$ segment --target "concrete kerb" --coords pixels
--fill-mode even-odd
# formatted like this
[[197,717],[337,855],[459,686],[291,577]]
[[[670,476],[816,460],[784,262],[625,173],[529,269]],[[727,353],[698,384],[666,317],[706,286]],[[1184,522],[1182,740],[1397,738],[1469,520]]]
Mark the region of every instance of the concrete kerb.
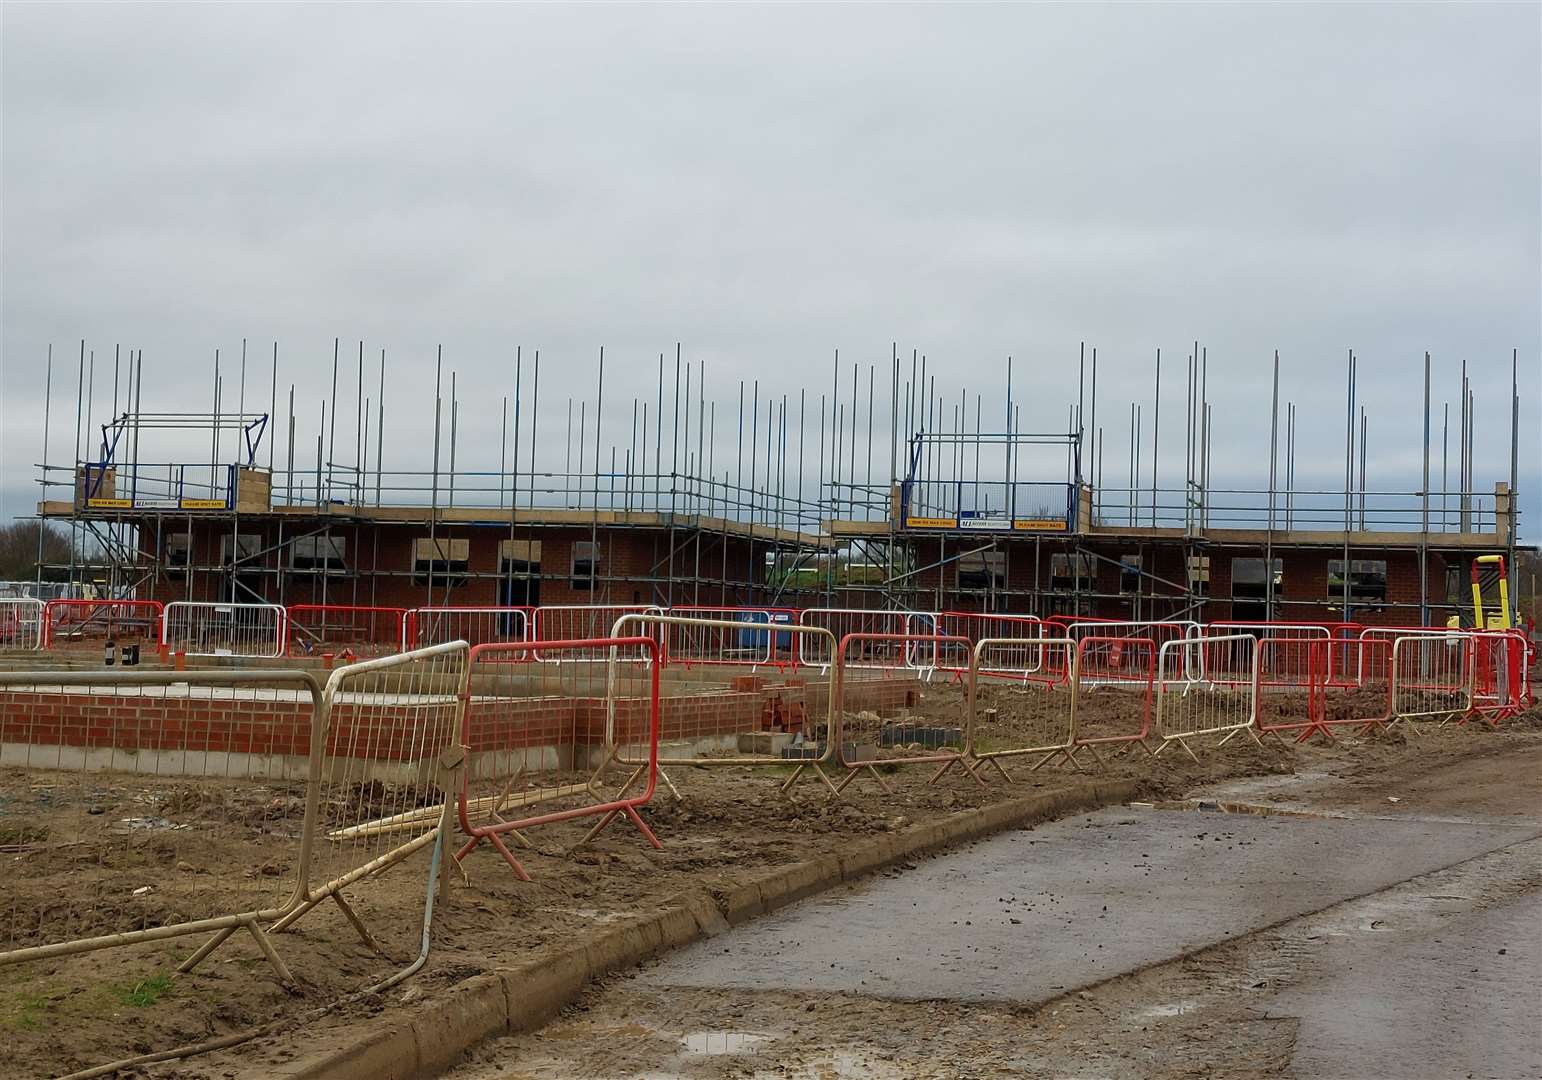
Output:
[[860,852],[817,858],[772,870],[730,886],[679,894],[655,913],[630,920],[564,952],[468,979],[416,1010],[411,1020],[353,1026],[325,1047],[265,1073],[284,1080],[409,1080],[435,1076],[455,1064],[467,1049],[490,1037],[533,1030],[549,1021],[594,979],[635,966],[655,954],[719,933],[740,923],[899,862],[1002,831],[1137,798],[1144,790],[1138,781],[1097,781],[1056,792],[1013,799],[863,841]]

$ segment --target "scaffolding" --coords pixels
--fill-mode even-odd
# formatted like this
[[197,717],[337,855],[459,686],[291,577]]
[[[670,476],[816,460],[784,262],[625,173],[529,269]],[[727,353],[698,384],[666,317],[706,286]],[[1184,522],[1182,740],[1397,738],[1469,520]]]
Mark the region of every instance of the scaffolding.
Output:
[[[593,397],[542,403],[541,354],[516,348],[499,420],[498,458],[462,450],[460,377],[435,353],[431,448],[412,467],[386,468],[388,438],[386,351],[367,364],[362,341],[350,373],[334,340],[330,394],[315,406],[314,451],[289,386],[285,423],[278,427],[279,352],[273,345],[267,411],[247,411],[247,345],[243,341],[233,409],[216,350],[209,412],[142,412],[143,352],[114,350],[112,403],[95,456],[81,454],[82,434],[95,423],[96,357],[82,341],[77,382],[75,453],[67,466],[48,463],[54,358],[47,357],[40,516],[67,520],[110,596],[184,588],[191,601],[195,577],[215,575],[225,601],[373,603],[384,584],[410,577],[427,605],[454,604],[471,583],[495,581],[500,603],[526,599],[544,583],[584,581],[595,603],[723,603],[948,609],[1087,615],[1111,604],[1130,617],[1200,618],[1210,604],[1211,556],[1244,550],[1262,557],[1260,606],[1272,618],[1324,601],[1277,595],[1279,553],[1308,548],[1335,552],[1342,619],[1358,605],[1356,551],[1413,551],[1418,568],[1418,622],[1428,624],[1447,599],[1430,586],[1431,555],[1513,550],[1517,544],[1518,352],[1511,358],[1509,482],[1475,490],[1476,396],[1464,362],[1458,401],[1456,486],[1450,486],[1450,424],[1442,425],[1439,489],[1432,484],[1431,359],[1424,355],[1423,486],[1413,491],[1372,485],[1367,475],[1370,414],[1357,394],[1357,356],[1346,358],[1344,484],[1335,490],[1298,484],[1298,404],[1284,400],[1282,456],[1279,354],[1274,357],[1267,484],[1258,488],[1214,484],[1208,349],[1196,340],[1185,357],[1184,379],[1162,391],[1163,352],[1155,350],[1150,398],[1121,394],[1112,414],[1126,421],[1126,477],[1108,476],[1108,378],[1100,389],[1098,349],[1082,345],[1075,359],[1078,386],[1061,431],[1033,431],[1022,422],[1024,390],[1008,357],[1003,391],[938,386],[938,366],[893,344],[886,364],[844,362],[835,350],[828,389],[771,394],[755,379],[737,381],[737,407],[708,397],[706,362],[658,354],[656,392],[617,403],[606,398],[606,350],[598,350]],[[588,572],[541,567],[529,556],[553,530],[587,534]],[[427,570],[380,556],[382,537],[409,525],[426,533]],[[1162,457],[1162,407],[1182,393],[1181,469]],[[467,531],[500,538],[497,561],[473,567],[454,550]],[[647,564],[613,571],[620,536],[646,536]],[[80,577],[85,566],[72,554],[69,566],[39,562],[37,580]],[[215,528],[223,538],[218,551],[195,551],[192,536]],[[159,454],[145,443],[169,434],[176,452]]]

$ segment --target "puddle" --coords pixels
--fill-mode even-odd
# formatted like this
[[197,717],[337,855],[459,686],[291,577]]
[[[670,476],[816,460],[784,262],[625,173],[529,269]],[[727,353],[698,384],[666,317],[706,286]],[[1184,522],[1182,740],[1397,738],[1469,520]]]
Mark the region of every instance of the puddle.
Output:
[[1168,1018],[1184,1015],[1193,1011],[1198,1008],[1198,1002],[1190,998],[1178,1001],[1154,1005],[1141,1010],[1138,1016],[1145,1019]]
[[589,919],[598,924],[605,924],[619,920],[624,917],[623,913],[617,912],[602,912],[596,909],[586,908],[566,909],[572,914],[581,918]]
[[1126,804],[1131,808],[1173,811],[1183,811],[1260,816],[1278,816],[1322,820],[1343,820],[1341,815],[1256,804],[1210,799],[1191,799],[1183,800]]
[[774,1039],[771,1035],[743,1032],[724,1031],[689,1033],[681,1037],[680,1043],[686,1053],[705,1056],[725,1055],[749,1052],[754,1053],[756,1045]]
[[[750,1080],[907,1080],[915,1074],[915,1069],[907,1068],[902,1062],[890,1061],[857,1050],[837,1050],[804,1056],[795,1053],[791,1060],[769,1060],[764,1066],[734,1065],[735,1075]],[[651,1069],[628,1076],[634,1080],[689,1080],[697,1074],[693,1071]],[[530,1075],[545,1080],[564,1080],[578,1074],[570,1071],[547,1072],[543,1070]],[[716,1037],[724,1033],[699,1033]],[[515,1074],[523,1080],[524,1074]]]

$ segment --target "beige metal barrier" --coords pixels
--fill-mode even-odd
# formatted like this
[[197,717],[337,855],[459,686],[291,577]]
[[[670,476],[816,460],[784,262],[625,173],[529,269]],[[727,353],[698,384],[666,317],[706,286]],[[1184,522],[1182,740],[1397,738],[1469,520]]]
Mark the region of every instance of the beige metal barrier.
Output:
[[[797,745],[784,748],[795,752],[790,758],[780,748],[751,753],[680,752],[669,749],[668,744],[696,745],[712,737],[760,732],[760,710],[745,713],[739,721],[725,725],[722,707],[731,691],[676,692],[673,686],[660,696],[660,725],[665,743],[658,752],[659,775],[678,799],[680,792],[666,772],[666,766],[795,766],[779,790],[788,792],[806,772],[811,772],[835,792],[836,788],[825,768],[834,760],[837,740],[830,735],[830,719],[837,715],[837,680],[833,672],[829,677],[823,718],[816,717],[810,707]],[[609,634],[613,638],[637,636],[699,638],[721,631],[743,632],[745,623],[734,620],[681,617],[652,611],[627,613],[616,620]],[[625,677],[617,665],[629,656],[612,657],[608,674],[605,755],[596,774],[614,762],[633,769],[647,762],[648,748],[636,737],[629,739],[617,721],[617,706]],[[776,626],[775,633],[795,636],[799,656],[806,648],[826,656],[834,656],[837,644],[830,629],[817,626],[786,624]],[[754,673],[755,663],[745,664],[747,672]],[[767,738],[772,747],[778,740]],[[724,672],[724,664],[714,670]]]
[[333,671],[324,688],[319,738],[313,746],[312,841],[302,848],[300,863],[301,895],[298,903],[272,926],[281,933],[330,897],[368,947],[381,951],[367,927],[344,895],[344,890],[377,876],[431,845],[441,830],[449,830],[460,780],[462,712],[468,672],[468,643],[456,641],[362,662]]
[[[0,672],[0,763],[20,768],[0,781],[17,787],[16,796],[1,789],[5,826],[23,856],[9,878],[0,925],[0,965],[200,934],[214,934],[176,969],[187,973],[235,933],[248,931],[283,983],[293,979],[270,939],[330,896],[368,946],[379,947],[342,892],[430,846],[444,827],[458,776],[460,703],[467,647],[462,641],[335,670],[324,687],[305,670],[252,671]],[[254,875],[223,876],[219,893],[198,886],[197,870],[223,826]],[[193,917],[165,917],[165,904],[208,906]],[[77,870],[93,845],[102,851],[88,874]],[[46,856],[67,848],[69,860],[59,869]],[[421,912],[411,911],[412,934],[420,933]]]
[[260,658],[275,658],[284,654],[287,633],[285,608],[276,604],[254,604],[174,601],[166,605],[161,617],[160,644],[173,652],[183,652],[190,656],[230,656]]
[[17,649],[33,651],[42,647],[44,623],[44,603],[34,598],[24,597],[0,597],[0,649]]
[[1390,718],[1392,723],[1417,719],[1433,719],[1443,723],[1467,716],[1472,710],[1474,697],[1475,649],[1483,646],[1474,636],[1464,632],[1440,635],[1426,634],[1398,636],[1392,641],[1391,658]]
[[[1153,753],[1158,755],[1175,742],[1197,761],[1189,740],[1203,736],[1220,736],[1219,747],[1244,731],[1261,746],[1256,727],[1258,712],[1260,646],[1257,637],[1239,634],[1166,641],[1159,647],[1157,669],[1156,731],[1162,740]],[[1193,681],[1193,673],[1204,672],[1204,681]]]
[[[884,704],[855,712],[848,707],[846,692],[855,681],[851,670],[871,667],[873,655],[926,655],[931,666],[963,672],[970,664],[973,647],[966,638],[932,634],[847,633],[836,647],[834,671],[838,741],[837,763],[847,773],[833,789],[838,795],[860,775],[870,776],[886,794],[890,789],[876,767],[930,764],[938,766],[927,782],[933,783],[957,765],[983,785],[969,755],[974,709],[974,680],[965,680],[966,694],[964,714],[958,727],[903,718],[897,722],[883,719]],[[901,684],[887,672],[862,682],[866,693]]]
[[[972,650],[969,679],[975,715],[971,724],[971,757],[994,768],[1007,782],[1013,780],[1001,762],[1012,757],[1036,757],[1030,772],[1062,756],[1075,767],[1077,660],[1077,644],[1069,639],[1037,639],[991,638],[979,641]],[[1005,694],[1012,703],[1030,706],[1024,716],[1016,708],[1002,725],[1010,730],[1002,735],[988,734],[993,743],[1000,737],[1007,745],[986,747],[981,744],[986,736],[979,712],[982,685],[990,687],[992,694]],[[986,710],[995,714],[989,727],[995,727],[998,710]]]
[[[291,977],[261,925],[279,918],[304,899],[304,879],[298,868],[312,835],[315,737],[320,728],[322,686],[306,671],[119,671],[107,672],[0,672],[0,762],[17,770],[5,775],[4,824],[19,857],[8,867],[0,927],[0,966],[216,931],[219,940],[199,950],[177,970],[187,971],[240,929],[250,932],[282,981]],[[217,898],[197,888],[178,898],[169,921],[163,906],[191,876],[178,867],[197,865],[212,833],[227,825],[240,830],[243,853],[258,867],[290,865],[291,872],[231,878]],[[240,892],[237,912],[230,912],[229,890]]]

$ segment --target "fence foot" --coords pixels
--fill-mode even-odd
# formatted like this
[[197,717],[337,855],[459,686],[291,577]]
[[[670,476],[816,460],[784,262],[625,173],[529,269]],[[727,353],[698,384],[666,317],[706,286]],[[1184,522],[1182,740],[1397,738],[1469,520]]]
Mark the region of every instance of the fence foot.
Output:
[[833,782],[825,771],[816,763],[812,767],[815,772],[826,785],[830,789],[832,798],[838,798],[840,794],[840,789]]
[[847,774],[835,788],[835,792],[838,796],[844,789],[864,771],[870,773],[885,794],[893,794],[891,790],[877,770],[871,763],[863,763],[854,767],[850,767]]
[[259,947],[271,965],[275,970],[281,983],[287,987],[295,985],[294,978],[266,935],[254,920],[249,920],[244,925],[256,941]]
[[[534,849],[534,844],[522,832],[515,828],[507,828],[503,830],[512,836],[520,846],[529,849]],[[506,824],[505,820],[495,812],[492,816],[501,824]],[[462,849],[464,851],[470,851],[470,845]],[[458,854],[455,859],[459,860],[460,856]]]
[[869,763],[866,767],[885,794],[892,794],[891,789],[884,780],[882,776],[873,765]]
[[274,923],[269,928],[269,932],[275,934],[284,932],[304,915],[320,904],[325,896],[309,899]]
[[[644,771],[647,766],[638,766],[627,778],[609,801],[614,802],[619,802]],[[667,784],[674,790],[661,768],[658,772],[660,776],[665,778]],[[676,792],[677,800],[679,797],[678,792]]]
[[1309,742],[1314,734],[1321,733],[1330,743],[1338,741],[1328,727],[1322,723],[1311,723],[1305,727],[1295,740],[1299,745]]
[[1094,746],[1090,744],[1084,744],[1080,749],[1085,749],[1090,753],[1100,770],[1107,771],[1107,764]]
[[589,783],[590,788],[598,788],[606,770],[612,762],[617,759],[618,753],[616,747],[607,747],[603,759],[593,771]]
[[661,850],[663,846],[652,830],[640,816],[634,807],[629,804],[626,808],[626,813],[654,849]]
[[177,974],[188,974],[204,959],[234,934],[239,927],[231,926],[218,931],[207,941],[181,963],[176,969]]
[[627,815],[651,846],[661,850],[662,845],[653,832],[630,803],[620,808],[610,810],[585,835],[581,840],[568,850],[568,855],[585,846],[623,812]]
[[779,789],[782,794],[789,793],[806,770],[811,770],[830,790],[832,798],[840,795],[840,789],[831,780],[828,774],[823,770],[818,762],[810,761],[805,761],[798,764],[791,775],[781,784]]
[[503,786],[502,790],[495,800],[490,809],[490,813],[495,816],[504,809],[512,795],[514,786],[523,776],[525,772],[525,767],[522,762],[514,774]]
[[966,758],[961,755],[943,762],[926,781],[928,786],[932,785],[949,771],[954,765],[958,765],[982,786],[987,786]]
[[1031,766],[1030,771],[1034,772],[1063,755],[1067,764],[1079,771],[1084,771],[1080,763],[1075,756],[1077,750],[1082,748],[1073,746],[1056,748],[1045,753]]
[[385,955],[384,951],[378,943],[372,936],[360,918],[339,892],[334,891],[331,896],[361,939],[367,948],[379,955]]
[[566,853],[570,855],[585,846],[617,816],[617,811],[613,810],[604,815],[578,842],[568,849]]
[[1009,784],[1014,783],[1013,779],[1000,763],[998,759],[994,757],[984,759],[987,764],[995,768],[1005,782]]
[[786,794],[795,784],[803,772],[806,766],[803,764],[798,764],[789,776],[778,788],[781,793]]
[[960,756],[956,761],[976,782],[980,787],[988,787],[987,782],[980,776],[977,765],[971,762],[966,758]]
[[[530,881],[531,877],[519,861],[503,842],[497,832],[487,833],[487,838],[499,853],[510,866],[517,878],[522,881]],[[475,845],[473,841],[466,850]]]
[[[678,802],[683,802],[683,796],[665,770],[661,766],[657,770],[658,776],[663,780],[665,785],[673,795]],[[634,773],[622,790],[623,791],[635,780],[637,773]],[[637,772],[641,773],[641,766]],[[618,793],[617,798],[621,797]]]

